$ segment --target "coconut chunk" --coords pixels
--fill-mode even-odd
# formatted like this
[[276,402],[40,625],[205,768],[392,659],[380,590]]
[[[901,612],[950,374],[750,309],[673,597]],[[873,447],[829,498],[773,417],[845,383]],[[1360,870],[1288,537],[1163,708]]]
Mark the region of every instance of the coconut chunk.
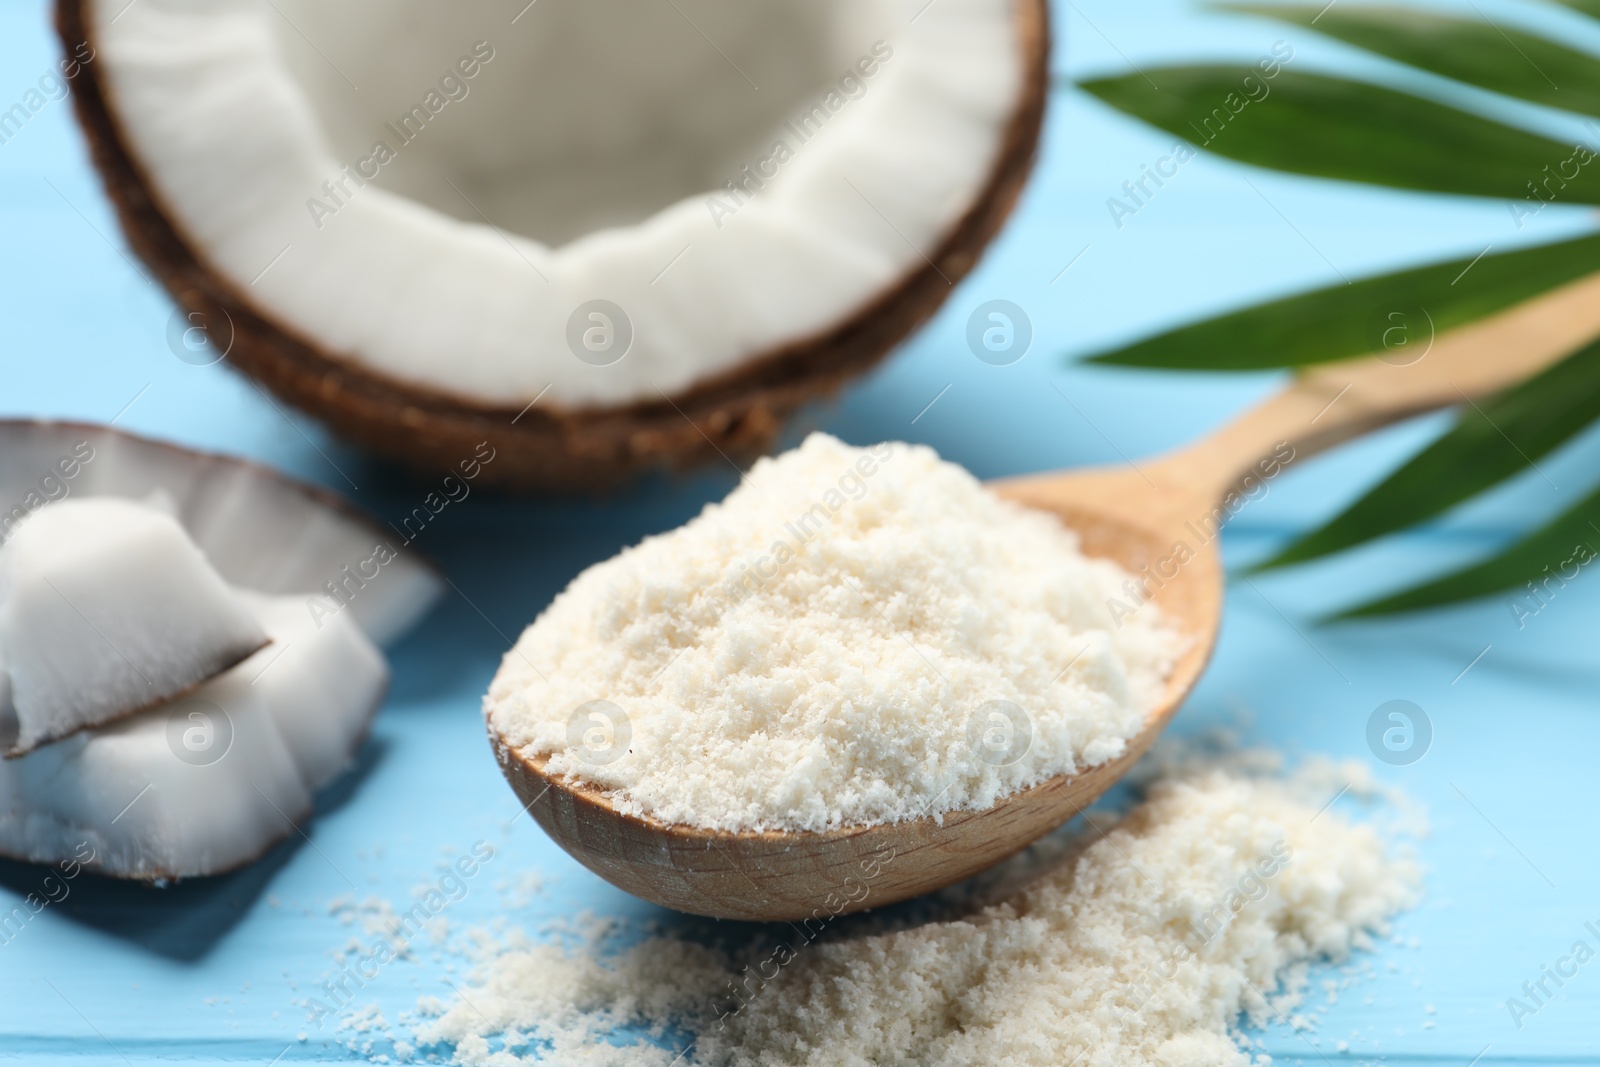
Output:
[[160,506],[113,498],[63,500],[36,511],[0,547],[0,744],[8,757],[24,754],[40,745],[172,699],[243,660],[268,642],[267,632],[248,607],[219,576],[173,516]]
[[350,612],[372,641],[384,646],[404,634],[432,607],[444,585],[433,564],[394,529],[379,526],[331,493],[289,480],[270,469],[230,457],[198,452],[96,425],[30,420],[0,420],[0,500],[14,503],[0,514],[0,536],[6,536],[54,500],[108,497],[140,501],[161,500],[227,584],[268,594],[327,592],[339,596],[347,567],[363,579],[343,590],[339,609]]
[[312,615],[303,596],[271,597],[239,591],[238,596],[272,636],[273,644],[186,696],[97,730],[83,732],[0,766],[0,853],[35,862],[75,862],[112,876],[156,880],[222,873],[254,860],[311,814],[314,792],[328,783],[350,762],[380,702],[389,677],[385,661],[349,613]]

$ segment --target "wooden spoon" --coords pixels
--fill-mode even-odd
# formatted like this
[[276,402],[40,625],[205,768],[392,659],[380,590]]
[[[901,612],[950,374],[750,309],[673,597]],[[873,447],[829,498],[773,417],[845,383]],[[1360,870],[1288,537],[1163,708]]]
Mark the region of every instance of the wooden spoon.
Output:
[[504,772],[529,812],[554,840],[589,869],[635,896],[682,911],[721,918],[825,922],[840,914],[899,901],[944,887],[985,869],[1077,815],[1120,778],[1150,746],[1194,686],[1212,652],[1220,622],[1223,584],[1216,529],[1256,485],[1321,449],[1401,418],[1496,392],[1568,354],[1600,332],[1592,309],[1600,305],[1600,276],[1580,281],[1436,339],[1428,323],[1411,322],[1409,344],[1387,356],[1323,365],[1297,377],[1292,385],[1185,450],[1134,466],[1032,476],[993,483],[1000,495],[1053,513],[1079,533],[1086,553],[1112,559],[1136,576],[1147,576],[1154,604],[1193,638],[1142,729],[1121,758],[1008,795],[989,809],[818,833],[713,831],[618,813],[600,788],[545,774],[545,758],[516,752],[491,728],[491,739]]

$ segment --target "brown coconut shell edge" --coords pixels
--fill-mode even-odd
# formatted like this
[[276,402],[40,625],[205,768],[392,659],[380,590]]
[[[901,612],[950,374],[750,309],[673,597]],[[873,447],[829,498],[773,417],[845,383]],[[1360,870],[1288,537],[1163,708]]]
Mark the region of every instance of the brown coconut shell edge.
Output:
[[[496,450],[496,462],[483,467],[483,482],[515,490],[549,489],[590,491],[610,487],[650,468],[684,468],[714,459],[749,459],[770,448],[785,419],[802,405],[835,393],[933,315],[999,230],[1021,193],[1036,154],[1048,88],[1049,25],[1047,0],[1017,0],[1016,15],[1024,72],[1019,100],[1006,126],[994,165],[974,204],[923,264],[843,322],[816,336],[761,353],[672,397],[617,407],[565,409],[550,404],[520,408],[481,405],[418,387],[329,352],[253,307],[244,294],[208,266],[162,205],[127,143],[95,61],[82,63],[71,81],[75,111],[128,242],[185,313],[200,313],[209,322],[231,321],[234,336],[225,360],[287,402],[323,421],[339,436],[427,475],[447,474],[485,442]],[[56,26],[67,53],[92,42],[83,0],[57,0]]]

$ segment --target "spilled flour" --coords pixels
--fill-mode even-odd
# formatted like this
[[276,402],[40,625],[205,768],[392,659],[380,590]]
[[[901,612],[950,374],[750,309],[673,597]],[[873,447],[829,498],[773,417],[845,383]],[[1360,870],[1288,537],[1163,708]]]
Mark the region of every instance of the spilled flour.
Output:
[[673,1063],[757,1067],[863,1067],[868,1066],[1210,1067],[1256,1063],[1236,1027],[1281,1021],[1303,1001],[1310,963],[1342,960],[1387,931],[1388,919],[1417,900],[1421,872],[1372,829],[1323,806],[1347,780],[1351,795],[1374,792],[1361,767],[1314,767],[1287,778],[1267,772],[1260,761],[1236,756],[1174,763],[1154,774],[1141,801],[1124,818],[1010,861],[1000,883],[946,917],[848,936],[807,923],[774,927],[766,945],[730,952],[669,936],[655,936],[617,951],[601,936],[562,945],[484,934],[473,981],[452,1004],[430,1003],[414,1038],[424,1047],[449,1044],[459,1064],[488,1067],[535,1062],[667,1067]]
[[758,462],[737,490],[681,528],[650,539],[582,573],[525,632],[504,660],[484,703],[490,726],[526,756],[549,756],[549,770],[611,788],[619,810],[706,828],[811,830],[897,821],[930,813],[979,808],[1050,777],[1116,759],[1144,724],[1185,641],[1152,605],[1116,620],[1109,605],[1135,579],[1111,562],[1084,556],[1073,533],[1048,514],[1003,500],[926,447],[884,443],[864,450],[815,433],[793,452]]

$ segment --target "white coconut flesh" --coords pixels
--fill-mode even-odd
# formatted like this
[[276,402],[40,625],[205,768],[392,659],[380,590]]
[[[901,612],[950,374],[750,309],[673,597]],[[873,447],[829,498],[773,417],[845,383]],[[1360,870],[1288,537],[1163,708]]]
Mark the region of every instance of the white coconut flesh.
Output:
[[264,628],[206,560],[175,519],[159,506],[114,498],[89,498],[52,503],[16,526],[0,548],[0,748],[14,756],[81,729],[105,723],[172,698],[236,664],[269,642]]
[[337,597],[337,610],[350,613],[373,641],[384,646],[411,628],[432,605],[444,585],[433,568],[397,531],[376,527],[329,497],[287,480],[263,468],[226,457],[198,453],[92,425],[16,420],[0,422],[0,535],[6,535],[55,502],[105,497],[141,501],[157,496],[165,499],[186,533],[227,584],[266,594],[323,594]]
[[0,762],[0,854],[44,863],[79,862],[108,875],[155,880],[221,873],[252,861],[311,814],[313,795],[349,763],[382,697],[388,676],[384,658],[347,612],[316,620],[302,597],[271,597],[237,592],[273,638],[273,644],[185,697],[94,731],[80,733],[15,760]]
[[[108,104],[157,201],[203,262],[271,319],[335,356],[419,389],[491,406],[611,407],[670,394],[847,321],[916,270],[974,205],[994,170],[1025,79],[1015,0],[576,0],[424,2],[420,0],[91,0],[87,14]],[[596,299],[621,309],[626,322],[591,318]],[[587,341],[578,359],[568,337]]]

